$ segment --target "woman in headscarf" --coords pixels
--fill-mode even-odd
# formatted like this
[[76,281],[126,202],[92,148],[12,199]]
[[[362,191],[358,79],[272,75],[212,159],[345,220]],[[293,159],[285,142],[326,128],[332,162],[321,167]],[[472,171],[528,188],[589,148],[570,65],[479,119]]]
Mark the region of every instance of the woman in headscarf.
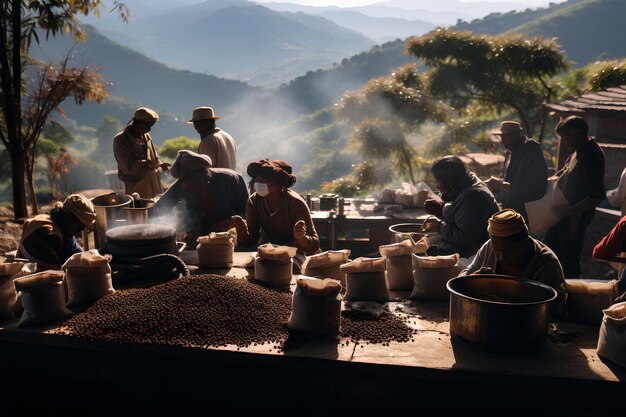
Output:
[[155,206],[155,210],[158,215],[170,215],[174,209],[173,220],[177,229],[182,228],[186,235],[185,242],[190,243],[195,242],[198,236],[206,235],[213,231],[218,232],[227,230],[231,216],[245,213],[246,202],[248,198],[248,193],[245,182],[242,176],[233,170],[225,168],[212,168],[212,161],[209,156],[186,150],[180,150],[171,168],[171,175],[177,179],[158,201]]
[[234,216],[231,220],[231,227],[236,227],[239,244],[243,246],[253,246],[264,243],[294,246],[304,253],[309,254],[319,252],[320,244],[307,204],[298,194],[290,189],[296,182],[296,177],[292,172],[292,167],[284,161],[263,159],[249,164],[247,168],[248,175],[252,178],[251,189],[254,193],[250,197],[247,203],[245,220],[238,216]]
[[49,269],[59,269],[68,258],[75,253],[82,252],[82,248],[78,244],[76,238],[84,229],[91,229],[95,221],[96,215],[93,203],[87,198],[80,194],[72,194],[65,199],[63,203],[57,203],[50,213],[37,215],[25,221],[21,239],[16,256],[36,262],[40,270]]

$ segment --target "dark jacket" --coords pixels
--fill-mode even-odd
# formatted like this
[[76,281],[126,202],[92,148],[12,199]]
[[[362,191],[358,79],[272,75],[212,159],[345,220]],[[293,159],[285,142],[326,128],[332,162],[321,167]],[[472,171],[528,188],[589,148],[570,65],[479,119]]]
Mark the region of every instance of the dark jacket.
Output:
[[471,172],[468,178],[459,183],[450,193],[442,196],[445,202],[442,213],[442,223],[439,233],[443,241],[448,244],[463,257],[469,257],[475,254],[478,250],[489,238],[487,230],[488,219],[500,209],[494,196],[484,183]]

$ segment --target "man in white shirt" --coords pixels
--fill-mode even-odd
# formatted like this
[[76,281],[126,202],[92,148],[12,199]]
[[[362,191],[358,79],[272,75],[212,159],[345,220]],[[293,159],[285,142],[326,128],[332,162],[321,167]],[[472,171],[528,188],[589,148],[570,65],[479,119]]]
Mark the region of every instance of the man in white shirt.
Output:
[[622,172],[620,178],[619,183],[617,188],[610,190],[606,192],[606,196],[608,201],[613,207],[620,208],[622,217],[626,215],[626,167]]
[[187,122],[193,124],[195,129],[201,137],[201,142],[198,149],[198,153],[208,155],[213,162],[213,168],[226,168],[236,170],[236,145],[234,139],[226,132],[216,126],[216,120],[221,117],[215,115],[213,108],[209,107],[199,107],[193,110],[192,119]]

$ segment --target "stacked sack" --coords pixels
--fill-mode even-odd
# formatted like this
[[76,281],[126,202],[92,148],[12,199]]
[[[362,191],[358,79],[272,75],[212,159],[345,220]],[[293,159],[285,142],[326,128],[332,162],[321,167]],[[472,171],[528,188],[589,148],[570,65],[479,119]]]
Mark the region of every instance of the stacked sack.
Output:
[[206,268],[232,268],[233,264],[233,256],[235,245],[237,238],[236,229],[233,228],[226,232],[212,232],[206,236],[202,236],[197,239],[198,244],[196,248],[198,256],[198,261],[200,266]]
[[351,262],[341,265],[341,271],[346,274],[346,291],[344,299],[347,301],[371,301],[383,303],[389,301],[388,284],[385,276],[386,266],[386,262],[385,258],[370,258],[360,257]]
[[458,264],[459,258],[459,254],[435,256],[423,256],[412,254],[412,258],[414,283],[410,298],[415,299],[449,300],[449,293],[446,286],[448,281],[458,275],[461,269]]
[[381,193],[377,203],[380,205],[390,205],[398,206],[402,209],[413,208],[424,208],[424,202],[428,199],[436,199],[438,198],[429,186],[422,182],[418,182],[417,187],[410,183],[403,182],[401,187],[396,189],[384,189]]
[[83,307],[92,304],[104,296],[116,292],[112,286],[111,269],[109,263],[112,257],[108,254],[103,256],[99,254],[97,250],[74,253],[62,266],[62,270],[65,271],[65,283],[67,290],[67,307]]
[[386,273],[390,290],[411,290],[414,285],[414,281],[411,254],[425,254],[428,249],[428,238],[422,237],[417,243],[412,239],[407,239],[401,242],[387,245],[383,245],[379,247],[379,252],[386,260]]
[[345,286],[345,273],[341,270],[340,266],[348,261],[351,251],[347,249],[341,250],[332,250],[313,255],[307,257],[303,264],[302,270],[304,275],[322,278],[331,278],[339,281],[344,288]]
[[292,330],[300,331],[331,336],[335,336],[340,332],[341,312],[341,299],[340,294],[342,287],[337,280],[327,279],[322,280],[310,277],[299,277],[296,282],[296,288],[293,294],[292,303],[292,311],[287,324],[288,328]]
[[269,285],[276,288],[288,288],[291,282],[292,277],[293,259],[297,252],[297,248],[288,246],[279,246],[269,243],[258,246],[257,255],[254,259],[254,273],[256,279]]

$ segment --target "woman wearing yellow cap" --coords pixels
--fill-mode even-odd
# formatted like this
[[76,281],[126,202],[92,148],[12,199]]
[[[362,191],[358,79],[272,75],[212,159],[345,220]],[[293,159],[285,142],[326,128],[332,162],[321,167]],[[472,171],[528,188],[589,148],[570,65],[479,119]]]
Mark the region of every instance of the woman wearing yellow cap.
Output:
[[552,314],[558,318],[564,318],[566,314],[566,299],[564,275],[560,262],[552,250],[546,245],[530,236],[524,218],[518,213],[511,209],[504,209],[492,215],[489,219],[487,229],[490,239],[482,245],[468,268],[462,271],[461,275],[480,273],[500,274],[538,281],[548,285],[555,289],[558,295]]

